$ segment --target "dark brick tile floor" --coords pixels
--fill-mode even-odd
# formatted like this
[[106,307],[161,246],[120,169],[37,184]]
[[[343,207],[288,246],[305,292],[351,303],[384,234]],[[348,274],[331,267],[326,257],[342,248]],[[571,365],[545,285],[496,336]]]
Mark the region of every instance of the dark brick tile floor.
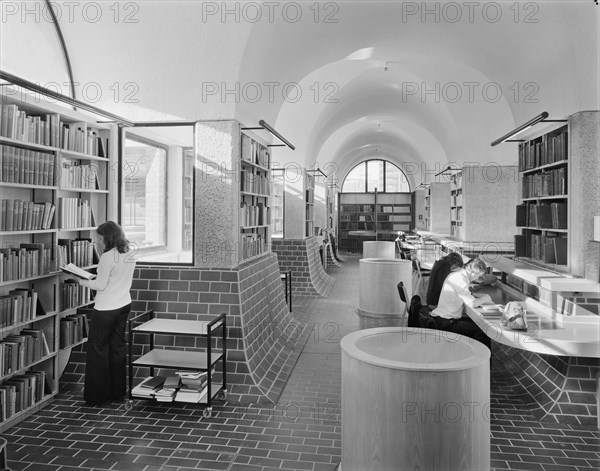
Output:
[[[294,295],[294,315],[301,322],[308,323],[312,330],[283,392],[276,404],[263,404],[223,401],[216,403],[211,418],[203,418],[201,409],[188,404],[136,402],[130,412],[121,403],[102,408],[86,407],[77,388],[66,387],[49,406],[6,432],[4,436],[8,441],[8,463],[11,470],[44,471],[98,470],[117,471],[171,471],[206,470],[246,471],[289,470],[328,471],[336,469],[341,459],[341,360],[339,342],[343,336],[360,328],[356,310],[359,285],[357,256],[345,254],[346,264],[329,272],[337,279],[328,299]],[[538,422],[529,414],[524,406],[513,398],[511,380],[492,371],[490,420],[491,424],[492,470],[582,471],[599,469],[600,461],[600,431],[596,428]]]

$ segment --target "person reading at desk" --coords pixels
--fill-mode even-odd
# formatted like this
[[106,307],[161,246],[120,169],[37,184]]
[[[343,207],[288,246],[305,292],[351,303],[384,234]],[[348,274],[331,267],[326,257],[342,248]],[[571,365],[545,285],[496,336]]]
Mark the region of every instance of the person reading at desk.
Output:
[[444,282],[449,274],[463,267],[463,258],[459,253],[453,252],[434,263],[429,277],[429,281],[426,298],[427,304],[431,311],[437,307]]
[[445,280],[441,290],[437,307],[431,311],[430,315],[434,320],[437,329],[457,333],[474,339],[482,343],[491,349],[491,340],[475,323],[469,316],[463,315],[465,306],[478,307],[485,304],[493,304],[492,300],[488,294],[471,294],[469,287],[470,283],[478,279],[486,273],[486,264],[478,257],[464,267],[450,273]]

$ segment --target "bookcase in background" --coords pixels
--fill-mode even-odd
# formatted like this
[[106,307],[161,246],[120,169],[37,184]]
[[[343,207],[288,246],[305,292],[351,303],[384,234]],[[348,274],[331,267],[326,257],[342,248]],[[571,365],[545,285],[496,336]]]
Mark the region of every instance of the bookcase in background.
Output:
[[195,235],[200,242],[195,245],[195,265],[208,268],[233,268],[244,262],[271,252],[270,202],[271,198],[270,180],[271,164],[270,151],[265,142],[249,131],[243,130],[239,122],[232,120],[200,121],[195,124],[196,152],[196,165],[199,172],[195,211]]
[[513,235],[515,231],[513,209],[518,199],[519,176],[515,166],[500,166],[493,163],[485,165],[465,166],[450,176],[450,192],[451,236],[462,242],[468,242],[487,243],[492,242],[509,243],[513,241]]
[[94,245],[95,227],[109,216],[109,193],[116,188],[116,169],[111,160],[116,158],[116,127],[98,123],[94,117],[24,94],[9,96],[1,95],[0,126],[0,187],[2,194],[0,265],[0,310],[2,322],[0,332],[0,433],[43,407],[57,394],[64,360],[72,347],[84,342],[87,331],[86,319],[79,310],[91,303],[91,293],[59,270],[60,266],[72,263],[93,270],[99,260]]
[[305,214],[305,237],[316,235],[314,232],[315,224],[315,176],[307,172],[304,172],[304,192]]
[[191,251],[193,248],[193,219],[194,175],[194,156],[193,149],[184,149],[183,174],[183,231],[182,250],[187,251]]
[[411,228],[412,207],[411,200],[411,193],[381,193],[376,191],[372,193],[340,193],[339,200],[338,222],[339,243],[340,251],[362,252],[362,241],[373,240],[395,240],[398,231],[408,232]]
[[569,116],[566,124],[556,124],[530,136],[518,146],[519,172],[522,182],[520,189],[521,201],[516,207],[516,224],[522,232],[514,236],[515,244],[515,255],[522,260],[544,265],[553,270],[583,276],[585,270],[586,250],[589,241],[593,239],[593,218],[598,215],[600,204],[598,128],[600,111],[582,111]]
[[450,184],[445,182],[435,182],[430,184],[426,191],[425,202],[425,224],[428,231],[440,234],[450,234]]
[[284,220],[285,210],[284,191],[285,186],[284,171],[283,169],[272,169],[271,221],[271,238],[284,238]]

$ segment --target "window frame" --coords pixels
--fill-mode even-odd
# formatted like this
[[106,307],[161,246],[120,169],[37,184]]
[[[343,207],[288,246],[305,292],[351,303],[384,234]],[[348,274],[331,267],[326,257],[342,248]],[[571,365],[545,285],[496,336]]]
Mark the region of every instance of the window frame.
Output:
[[[388,193],[387,188],[387,163],[394,167],[406,177],[408,188],[406,192],[411,193],[411,188],[410,181],[400,167],[388,160],[379,158],[373,158],[371,159],[367,159],[360,162],[353,166],[348,172],[345,177],[341,187],[343,193],[344,186],[348,177],[355,169],[361,165],[365,166],[364,192],[358,192],[353,191],[345,193],[375,193],[375,191],[368,191],[369,183],[369,167],[368,162],[378,161],[383,162],[383,189],[377,189],[377,193]],[[394,191],[393,193],[405,193],[401,191]]]

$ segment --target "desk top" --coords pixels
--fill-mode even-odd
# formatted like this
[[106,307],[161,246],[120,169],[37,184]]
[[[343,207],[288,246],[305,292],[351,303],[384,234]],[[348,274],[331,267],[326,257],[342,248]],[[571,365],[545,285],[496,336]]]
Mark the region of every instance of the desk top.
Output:
[[494,303],[504,306],[510,301],[517,301],[524,302],[527,313],[528,331],[512,330],[501,325],[501,310],[496,306],[482,306],[477,308],[467,307],[466,311],[469,316],[491,339],[508,346],[538,353],[562,356],[575,356],[600,358],[600,317],[596,315],[584,316],[564,316],[557,313],[553,313],[551,309],[530,298],[525,297],[507,287],[497,283],[493,285],[480,287],[477,291],[489,294]]

